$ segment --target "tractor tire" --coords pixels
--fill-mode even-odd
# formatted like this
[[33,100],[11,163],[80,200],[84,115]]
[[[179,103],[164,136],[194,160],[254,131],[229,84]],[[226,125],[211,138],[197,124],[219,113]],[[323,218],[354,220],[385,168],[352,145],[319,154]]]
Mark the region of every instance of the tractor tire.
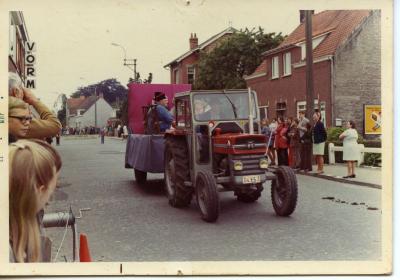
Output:
[[185,139],[181,138],[167,137],[165,146],[164,169],[165,171],[164,176],[166,192],[168,199],[170,205],[177,208],[188,206],[192,200],[193,188],[184,185],[184,181],[190,181],[189,154]]
[[296,207],[298,195],[298,188],[296,175],[292,169],[286,166],[279,166],[274,172],[277,178],[272,180],[271,186],[271,196],[273,207],[277,215],[282,216],[287,216],[291,215],[294,211]]
[[145,184],[147,179],[147,172],[142,171],[137,169],[134,169],[134,173],[135,179],[138,184]]
[[238,193],[237,196],[237,200],[243,202],[247,203],[251,203],[257,201],[260,196],[263,189],[262,184],[257,184],[257,189],[247,193]]
[[214,222],[218,219],[220,207],[219,206],[219,198],[217,190],[217,185],[214,177],[211,172],[207,172],[200,171],[197,176],[196,181],[196,187],[195,185],[197,203],[199,207],[202,219],[208,222]]

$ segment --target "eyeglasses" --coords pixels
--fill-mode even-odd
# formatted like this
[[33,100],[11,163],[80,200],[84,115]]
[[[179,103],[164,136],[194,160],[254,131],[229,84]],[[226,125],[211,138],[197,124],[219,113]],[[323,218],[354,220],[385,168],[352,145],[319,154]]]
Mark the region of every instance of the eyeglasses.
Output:
[[26,124],[29,120],[29,122],[33,122],[32,121],[33,118],[30,116],[9,116],[10,118],[14,118],[18,119],[24,124]]

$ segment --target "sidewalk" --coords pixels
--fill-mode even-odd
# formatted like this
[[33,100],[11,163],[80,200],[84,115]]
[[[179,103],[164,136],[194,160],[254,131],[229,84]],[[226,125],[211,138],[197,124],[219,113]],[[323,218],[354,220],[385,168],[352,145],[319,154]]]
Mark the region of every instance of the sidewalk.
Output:
[[381,188],[382,184],[381,172],[381,168],[375,167],[359,167],[355,169],[356,178],[347,178],[345,179],[342,177],[347,175],[347,166],[344,164],[337,164],[332,165],[324,164],[324,173],[319,175],[314,172],[318,169],[316,165],[313,166],[313,171],[306,173],[302,172],[298,172],[298,174],[310,176],[341,182],[372,187],[377,188]]

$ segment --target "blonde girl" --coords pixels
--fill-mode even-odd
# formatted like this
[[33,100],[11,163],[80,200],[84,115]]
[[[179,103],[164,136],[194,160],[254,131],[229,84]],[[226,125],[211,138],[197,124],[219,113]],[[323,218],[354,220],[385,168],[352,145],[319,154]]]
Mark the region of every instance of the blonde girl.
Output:
[[9,221],[10,259],[11,262],[37,262],[41,261],[41,241],[38,217],[38,212],[43,209],[55,189],[60,168],[61,168],[61,159],[57,151],[48,144],[40,140],[19,140],[9,145],[9,213],[10,217]]

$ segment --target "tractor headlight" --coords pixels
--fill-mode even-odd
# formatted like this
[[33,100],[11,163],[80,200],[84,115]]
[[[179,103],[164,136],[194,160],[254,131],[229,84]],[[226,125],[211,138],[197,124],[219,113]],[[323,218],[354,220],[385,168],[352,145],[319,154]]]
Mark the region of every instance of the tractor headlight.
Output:
[[233,169],[236,171],[240,171],[243,170],[243,163],[240,161],[235,161],[233,165]]
[[262,169],[267,169],[268,167],[268,160],[266,159],[261,159],[259,162],[259,167]]

